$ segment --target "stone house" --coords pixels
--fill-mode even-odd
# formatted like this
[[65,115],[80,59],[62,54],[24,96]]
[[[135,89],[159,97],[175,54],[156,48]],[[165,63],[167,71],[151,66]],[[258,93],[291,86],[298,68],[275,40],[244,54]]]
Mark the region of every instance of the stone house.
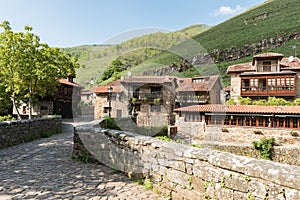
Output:
[[[106,86],[95,87],[94,91],[96,95],[95,112],[95,118],[98,119],[111,114],[112,117],[120,118],[125,117],[132,117],[138,126],[158,126],[174,124],[175,120],[175,116],[173,112],[175,108],[188,105],[214,103],[220,103],[220,96],[221,84],[218,76],[207,76],[191,78],[180,78],[173,76],[130,76],[128,77],[124,77]],[[107,91],[110,86],[112,90],[111,93]]]
[[[60,79],[58,80],[60,84],[57,88],[57,90],[53,95],[49,95],[39,100],[39,105],[33,107],[32,115],[35,116],[56,115],[60,115],[64,118],[71,118],[75,117],[79,114],[80,110],[80,105],[81,91],[83,87],[79,85],[73,81],[73,77],[70,73],[66,79]],[[28,104],[22,103],[18,109],[21,115],[26,118],[29,114],[29,109]],[[13,110],[13,114],[15,115],[18,113],[14,107]]]
[[[237,134],[239,134],[243,131],[251,129],[256,130],[261,130],[275,133],[275,130],[279,136],[285,131],[282,130],[294,130],[292,129],[300,130],[300,106],[269,106],[247,105],[233,105],[211,104],[205,105],[196,105],[174,109],[176,116],[176,126],[178,127],[178,131],[182,134],[200,138],[206,133],[211,134],[216,134],[222,130],[222,127],[237,129]],[[214,127],[219,127],[219,129],[211,129]]]
[[276,53],[262,53],[264,54],[254,55],[252,62],[233,65],[227,68],[227,73],[231,75],[231,89],[230,94],[232,98],[237,99],[239,96],[244,97],[249,97],[255,100],[257,99],[264,98],[271,96],[284,98],[288,100],[293,100],[296,98],[300,97],[300,83],[299,79],[300,75],[300,59],[296,57],[286,57],[282,54]]
[[180,103],[180,107],[189,106],[189,105],[206,104],[219,104],[220,102],[220,92],[222,88],[221,85],[220,81],[219,76],[198,76],[200,77],[187,78],[179,79],[179,86],[176,90],[176,100]]

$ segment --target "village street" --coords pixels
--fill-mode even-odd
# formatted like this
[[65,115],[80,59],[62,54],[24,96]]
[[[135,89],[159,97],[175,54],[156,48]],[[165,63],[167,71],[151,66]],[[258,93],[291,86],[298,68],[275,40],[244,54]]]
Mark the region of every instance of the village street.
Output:
[[154,193],[150,190],[146,190],[145,187],[131,181],[125,176],[103,165],[91,164],[87,164],[75,161],[71,159],[72,148],[73,144],[73,127],[71,123],[64,123],[63,128],[63,133],[48,138],[44,138],[0,150],[0,199],[71,199],[75,200],[84,199],[161,199],[159,195]]

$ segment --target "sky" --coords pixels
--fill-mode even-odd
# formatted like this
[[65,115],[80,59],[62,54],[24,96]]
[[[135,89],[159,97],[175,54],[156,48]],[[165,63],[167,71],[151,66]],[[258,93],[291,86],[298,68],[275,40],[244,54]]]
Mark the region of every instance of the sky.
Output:
[[266,0],[210,0],[208,1],[198,0],[99,0],[0,0],[0,24],[4,21],[9,21],[13,31],[24,31],[24,26],[28,25],[33,28],[33,32],[41,38],[41,42],[46,43],[52,47],[72,47],[81,45],[104,44],[111,44],[125,41],[135,36],[158,31],[166,32],[179,30],[186,27],[197,24],[204,24],[210,26],[216,25],[252,7],[262,3]]

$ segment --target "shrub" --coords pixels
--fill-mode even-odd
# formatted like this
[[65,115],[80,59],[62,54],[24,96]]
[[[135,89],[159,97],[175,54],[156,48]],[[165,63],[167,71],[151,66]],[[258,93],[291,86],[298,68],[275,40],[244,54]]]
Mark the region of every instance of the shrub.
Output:
[[272,138],[263,138],[259,141],[253,141],[253,143],[252,143],[255,149],[259,150],[260,153],[263,159],[270,160],[271,160],[271,153],[272,149],[275,144],[275,140],[272,136]]
[[117,124],[114,118],[110,117],[105,117],[105,123],[104,121],[105,128],[111,129],[120,130],[120,129]]
[[172,142],[173,140],[167,136],[156,136],[155,138],[166,141]]
[[221,131],[224,132],[229,132],[229,131],[226,127],[222,127]]
[[264,135],[262,134],[264,133],[260,130],[254,130],[254,132],[253,130],[254,134]]
[[290,135],[294,137],[295,137],[299,136],[298,132],[292,130],[291,132],[290,130]]
[[13,116],[9,115],[5,116],[0,116],[0,121],[9,121],[16,120]]

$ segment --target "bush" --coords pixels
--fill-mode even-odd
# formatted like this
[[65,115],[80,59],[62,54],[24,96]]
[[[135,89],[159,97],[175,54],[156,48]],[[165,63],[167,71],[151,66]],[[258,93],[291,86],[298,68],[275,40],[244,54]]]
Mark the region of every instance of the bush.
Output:
[[260,130],[254,130],[254,132],[253,130],[254,134],[263,135],[263,132]]
[[275,140],[272,136],[272,138],[263,138],[259,141],[253,141],[253,143],[252,143],[255,149],[259,150],[261,155],[263,159],[270,160],[271,160],[271,153],[272,149],[275,144]]
[[16,120],[13,116],[9,115],[5,116],[0,116],[0,121],[9,121]]
[[118,126],[114,118],[110,117],[105,117],[105,119],[104,124],[105,128],[117,130],[121,130]]
[[299,136],[298,132],[292,130],[291,132],[290,130],[290,135],[294,137],[298,137]]
[[226,127],[222,127],[221,131],[224,132],[229,132],[229,131]]

